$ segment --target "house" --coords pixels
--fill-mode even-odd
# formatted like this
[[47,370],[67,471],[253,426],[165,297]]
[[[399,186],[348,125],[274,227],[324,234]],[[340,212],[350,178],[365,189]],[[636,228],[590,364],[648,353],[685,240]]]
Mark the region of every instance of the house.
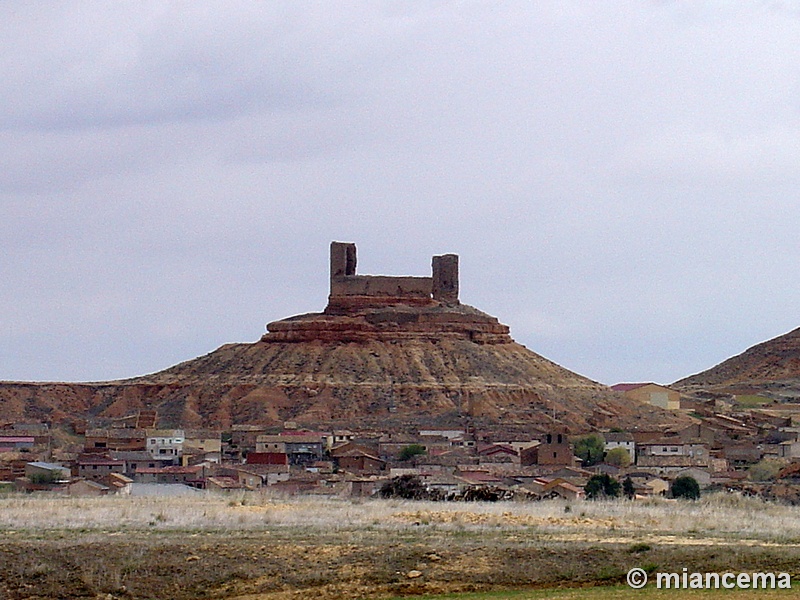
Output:
[[386,470],[386,461],[372,454],[363,451],[359,449],[353,449],[348,452],[335,457],[335,462],[341,470],[353,472],[377,472]]
[[140,451],[111,451],[107,454],[111,459],[120,460],[125,463],[123,473],[129,477],[134,477],[136,472],[142,468],[158,468],[173,465],[175,459],[170,456],[153,456],[147,451],[142,450]]
[[731,443],[723,447],[721,454],[728,462],[728,464],[735,468],[745,468],[760,461],[764,456],[764,452],[762,447],[754,443]]
[[681,470],[674,473],[675,477],[691,477],[696,480],[700,487],[701,488],[706,488],[710,486],[712,481],[711,473],[708,470],[695,467],[691,467],[686,469]]
[[258,436],[267,434],[268,428],[265,426],[246,424],[235,424],[231,426],[230,434],[222,434],[223,448],[223,454],[226,459],[235,460],[240,460],[244,458],[248,452],[256,451],[256,441]]
[[110,487],[99,482],[87,479],[78,479],[67,484],[65,492],[71,496],[104,496],[114,492]]
[[299,431],[286,431],[278,435],[258,435],[256,449],[260,448],[264,452],[281,452],[281,446],[288,457],[289,465],[306,465],[322,459],[323,455],[323,434],[319,433]]
[[225,492],[244,489],[244,486],[239,481],[238,479],[231,477],[222,477],[218,476],[216,477],[208,477],[206,480],[206,488],[208,491],[221,492]]
[[663,496],[667,494],[670,488],[669,482],[661,478],[655,477],[644,479],[632,478],[634,485],[634,490],[637,495],[645,497]]
[[250,465],[281,465],[286,467],[285,471],[289,471],[289,458],[285,451],[283,452],[249,452],[246,457],[245,464]]
[[152,468],[138,468],[133,479],[139,483],[183,484],[189,485],[195,487],[203,487],[205,476],[205,465],[198,465],[186,467],[173,465],[169,466]]
[[518,452],[509,446],[494,444],[482,445],[478,445],[477,454],[479,458],[479,463],[508,463],[519,464],[520,458]]
[[691,467],[709,467],[711,463],[711,457],[707,444],[695,442],[684,442],[676,437],[666,437],[661,439],[639,444],[637,448],[637,467],[646,467],[660,473],[672,472]]
[[651,383],[621,383],[611,386],[612,390],[620,392],[626,397],[650,405],[669,410],[676,410],[680,409],[680,393],[665,386],[650,382]]
[[346,480],[346,482],[349,486],[349,495],[353,497],[369,497],[375,495],[380,487],[387,479],[371,479],[357,478]]
[[21,451],[26,452],[32,450],[35,444],[35,438],[32,436],[6,435],[4,431],[0,435],[0,452],[17,452]]
[[605,444],[604,449],[607,452],[615,448],[622,448],[627,451],[631,459],[631,463],[635,463],[636,455],[636,445],[632,434],[627,432],[607,432],[602,434]]
[[146,430],[146,450],[154,457],[169,457],[175,459],[173,464],[178,464],[183,448],[185,438],[185,434],[183,430]]
[[72,476],[80,478],[94,480],[99,480],[111,473],[118,473],[123,474],[126,468],[126,464],[124,460],[114,459],[109,456],[104,454],[88,453],[83,453],[72,463]]
[[334,430],[332,433],[323,435],[323,439],[325,444],[325,448],[329,450],[335,446],[349,442],[350,442],[357,436],[354,432],[347,430]]
[[99,481],[113,490],[113,493],[120,495],[131,495],[131,488],[133,481],[132,479],[124,475],[117,473],[110,473]]
[[284,439],[282,439],[280,435],[259,435],[256,439],[255,453],[265,453],[286,454],[286,444]]
[[779,451],[778,456],[781,458],[795,458],[800,457],[800,441],[792,440],[787,440],[779,444]]
[[88,453],[93,452],[104,453],[110,451],[142,451],[146,450],[146,434],[144,430],[138,429],[115,429],[95,429],[87,430],[85,435],[84,452]]
[[14,423],[6,424],[0,428],[0,436],[17,437],[28,437],[33,438],[33,446],[48,448],[51,443],[51,436],[48,424],[35,422],[37,423]]
[[566,500],[575,501],[582,500],[585,496],[585,492],[583,488],[574,485],[566,481],[559,480],[550,483],[546,487],[546,491],[553,495],[557,496]]
[[253,490],[272,485],[290,478],[289,465],[275,465],[253,464],[251,465],[235,465],[224,467],[217,467],[214,472],[214,476],[218,477],[222,476],[235,478],[246,489]]
[[25,477],[29,479],[32,483],[55,483],[69,480],[71,476],[70,469],[61,465],[47,462],[30,462],[25,464]]
[[187,465],[193,460],[207,460],[215,462],[221,462],[222,445],[220,432],[216,431],[200,430],[190,430],[185,432],[182,450],[182,462]]
[[471,485],[490,485],[495,486],[503,484],[503,478],[490,473],[488,470],[482,468],[478,469],[468,466],[461,466],[455,474],[456,479]]

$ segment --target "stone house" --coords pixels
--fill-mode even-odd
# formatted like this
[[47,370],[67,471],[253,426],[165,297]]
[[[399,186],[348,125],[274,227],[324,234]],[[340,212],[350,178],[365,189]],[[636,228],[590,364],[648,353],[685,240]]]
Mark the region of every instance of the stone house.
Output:
[[221,462],[222,445],[220,432],[216,431],[202,430],[189,430],[185,432],[182,450],[182,464],[188,464],[202,460],[207,460],[215,462]]
[[67,495],[74,496],[104,496],[113,493],[113,490],[108,486],[97,481],[86,479],[78,479],[70,482],[66,487],[65,491]]
[[124,474],[126,467],[126,463],[122,460],[112,458],[105,454],[85,453],[78,456],[78,458],[73,462],[71,471],[74,477],[92,480],[98,480],[103,478],[112,473],[117,473]]
[[635,492],[638,496],[649,497],[666,495],[670,488],[669,482],[664,479],[656,477],[652,477],[648,478],[632,478]]
[[344,454],[338,455],[334,459],[339,469],[355,473],[362,473],[367,472],[376,473],[381,471],[385,471],[387,462],[376,456],[355,448]]
[[25,464],[25,477],[29,479],[32,483],[42,482],[53,483],[67,481],[71,478],[71,473],[69,468],[58,464],[37,461],[31,462]]
[[779,444],[779,452],[778,456],[781,458],[795,458],[800,457],[800,441],[792,440],[787,440]]
[[324,434],[323,436],[324,446],[326,450],[329,450],[333,447],[353,441],[356,437],[356,433],[349,430],[334,430],[333,432]]
[[221,492],[225,492],[239,490],[243,489],[244,487],[237,478],[216,476],[218,477],[208,477],[206,480],[206,488],[208,491]]
[[676,410],[680,409],[680,392],[664,386],[650,382],[648,383],[621,383],[611,386],[612,390],[622,393],[624,396],[633,400],[668,410]]
[[602,434],[605,444],[605,451],[607,452],[615,448],[622,448],[628,452],[631,460],[631,464],[635,463],[636,457],[636,445],[632,434],[628,432],[607,432]]
[[130,495],[131,493],[133,480],[127,476],[117,473],[111,473],[99,481],[102,483],[112,489],[115,494],[120,495]]
[[585,495],[584,489],[568,482],[559,480],[548,484],[546,491],[548,493],[570,501],[576,501],[584,499]]
[[5,435],[6,432],[0,432],[0,452],[18,452],[20,451],[27,452],[33,449],[35,444],[35,438],[32,436]]
[[707,469],[703,469],[695,467],[691,467],[686,469],[681,470],[674,473],[675,478],[687,476],[696,480],[701,488],[706,488],[711,485],[712,479],[711,473]]
[[676,438],[664,438],[638,445],[636,466],[643,467],[657,468],[661,472],[667,472],[695,466],[702,467],[708,467],[712,461],[708,446],[703,443],[682,441]]
[[200,488],[204,487],[205,471],[205,465],[199,465],[185,467],[173,465],[169,466],[153,468],[141,468],[137,470],[134,477],[136,482],[143,483],[184,484]]
[[323,459],[323,433],[286,431],[278,435],[258,435],[256,448],[266,452],[282,452],[279,448],[281,444],[285,453],[288,457],[289,465],[306,465]]
[[272,465],[285,466],[287,471],[289,466],[289,458],[286,452],[252,452],[248,453],[245,462],[248,465]]
[[738,443],[735,442],[724,445],[721,452],[721,456],[726,459],[729,465],[734,468],[745,468],[760,461],[764,456],[764,452],[763,447],[755,443],[742,442]]
[[125,463],[123,473],[129,477],[133,477],[138,470],[142,468],[158,468],[173,465],[174,461],[173,457],[166,456],[162,457],[155,457],[146,451],[142,450],[140,451],[111,451],[107,454],[111,459],[120,460]]
[[95,452],[104,453],[110,451],[146,451],[147,441],[145,430],[137,429],[111,429],[95,429],[87,430],[85,435],[84,452],[88,453]]
[[489,463],[511,463],[519,465],[520,461],[519,453],[511,447],[497,444],[479,445],[477,452],[480,464]]

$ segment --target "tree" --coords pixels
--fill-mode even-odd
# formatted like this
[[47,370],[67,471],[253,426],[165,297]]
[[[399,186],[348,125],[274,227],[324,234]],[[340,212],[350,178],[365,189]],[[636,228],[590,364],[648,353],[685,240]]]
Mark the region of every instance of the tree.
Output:
[[606,474],[596,475],[591,477],[584,488],[587,499],[592,499],[615,498],[619,496],[620,492],[620,483],[615,479]]
[[416,456],[426,454],[426,450],[424,446],[420,444],[411,444],[402,448],[399,454],[399,460],[403,461],[407,461]]
[[635,489],[634,484],[629,475],[624,480],[622,486],[623,495],[627,498],[631,500],[635,498]]
[[583,466],[591,466],[601,461],[603,457],[604,449],[604,440],[598,434],[592,434],[578,438],[574,443],[574,449],[575,455],[582,459]]
[[700,490],[698,482],[692,476],[680,476],[674,480],[671,489],[671,496],[674,498],[682,498],[692,500],[696,500],[700,498]]
[[630,453],[625,448],[619,447],[610,449],[606,454],[605,459],[606,463],[622,468],[628,467],[631,463]]

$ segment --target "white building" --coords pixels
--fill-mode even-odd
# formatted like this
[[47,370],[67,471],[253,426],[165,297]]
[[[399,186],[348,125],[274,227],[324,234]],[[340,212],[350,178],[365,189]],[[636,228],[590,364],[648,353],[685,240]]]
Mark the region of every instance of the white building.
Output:
[[146,435],[146,450],[155,458],[179,458],[182,454],[185,437],[183,430],[147,430]]

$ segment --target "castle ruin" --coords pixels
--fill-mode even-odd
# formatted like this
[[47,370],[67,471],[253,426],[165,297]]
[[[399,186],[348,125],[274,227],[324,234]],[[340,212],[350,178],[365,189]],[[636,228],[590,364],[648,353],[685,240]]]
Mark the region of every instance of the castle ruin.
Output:
[[356,275],[357,253],[356,244],[333,241],[330,246],[330,292],[327,313],[355,306],[400,304],[423,305],[433,303],[458,304],[459,283],[458,272],[458,255],[450,254],[432,257],[432,277],[365,275]]
[[471,307],[461,304],[459,300],[459,257],[455,254],[446,254],[432,257],[430,277],[408,276],[357,275],[357,252],[355,243],[334,242],[330,246],[330,289],[327,306],[323,312],[297,316],[267,324],[268,331],[261,339],[266,342],[338,341],[343,342],[360,341],[437,340],[443,337],[457,337],[481,344],[511,343],[509,329],[495,318]]

